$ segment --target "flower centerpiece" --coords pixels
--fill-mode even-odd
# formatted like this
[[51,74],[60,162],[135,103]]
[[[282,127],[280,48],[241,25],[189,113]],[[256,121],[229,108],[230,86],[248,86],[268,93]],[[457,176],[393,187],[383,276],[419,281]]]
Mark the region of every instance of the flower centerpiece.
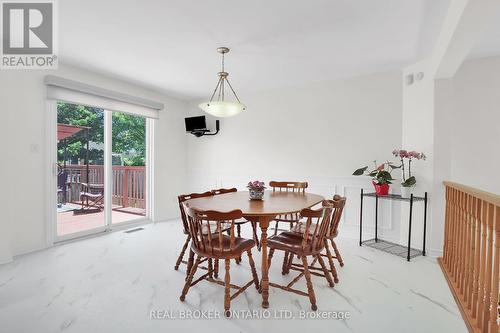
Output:
[[354,171],[353,175],[358,176],[364,175],[365,173],[372,178],[372,184],[374,185],[376,193],[379,195],[388,195],[390,185],[393,179],[391,175],[392,169],[399,168],[388,161],[379,165],[374,160],[375,168],[367,173],[368,166],[363,167],[358,169]]
[[264,193],[265,188],[265,183],[257,180],[253,181],[252,181],[247,184],[247,188],[249,189],[249,195],[251,200],[262,200]]
[[[420,153],[415,151],[399,150],[393,150],[393,155],[399,158],[401,163],[399,167],[402,171],[401,196],[404,198],[409,198],[416,184],[416,179],[411,172],[411,168],[412,160],[425,160],[427,156],[423,153]],[[407,168],[405,168],[405,162],[407,162]]]

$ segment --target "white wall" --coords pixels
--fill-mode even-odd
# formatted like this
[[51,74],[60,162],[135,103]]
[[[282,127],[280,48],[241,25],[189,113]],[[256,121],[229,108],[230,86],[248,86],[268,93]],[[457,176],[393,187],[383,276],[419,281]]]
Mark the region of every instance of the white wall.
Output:
[[[424,192],[428,192],[429,198],[428,213],[427,217],[431,220],[434,209],[433,191],[434,177],[433,167],[434,163],[434,93],[435,85],[434,76],[430,75],[428,70],[432,63],[428,60],[424,60],[406,68],[403,73],[403,79],[402,140],[402,149],[413,150],[426,153],[427,159],[423,161],[413,161],[412,166],[412,174],[417,178],[417,184],[414,191],[414,195],[423,196]],[[422,202],[414,205],[412,225],[412,248],[423,249],[423,221],[424,215]],[[433,229],[436,225],[430,222],[427,231],[427,247],[434,256],[441,250],[441,239],[433,240]],[[408,203],[402,203],[401,236],[405,244],[408,240],[408,225],[409,207]],[[418,73],[424,73],[424,77],[420,80],[415,80],[412,85],[407,83],[406,77],[413,74],[415,78]]]
[[[412,148],[423,150],[428,154],[429,160],[418,169],[417,189],[429,191],[430,205],[428,230],[430,239],[428,248],[432,255],[441,255],[443,246],[444,222],[443,214],[444,208],[442,178],[446,178],[451,171],[449,163],[449,150],[447,146],[450,140],[447,120],[454,94],[450,84],[447,80],[454,76],[457,70],[484,32],[487,27],[493,23],[500,8],[500,2],[494,1],[451,0],[433,51],[426,60],[420,61],[404,70],[404,74],[424,72],[425,79],[412,85],[405,85],[403,89],[403,144]],[[407,233],[404,227],[400,230],[402,236]],[[420,239],[415,239],[417,243],[421,243]],[[421,229],[416,233],[421,235]],[[468,95],[468,90],[463,92]]]
[[433,177],[433,182],[431,200],[431,219],[428,230],[430,234],[430,242],[431,250],[437,254],[441,254],[443,249],[444,233],[445,209],[445,193],[443,183],[444,180],[449,180],[451,171],[451,152],[450,148],[451,142],[451,133],[449,125],[449,114],[453,107],[453,100],[452,79],[440,79],[435,81],[435,88],[433,93],[435,97],[434,108],[435,111],[434,118]]
[[2,219],[9,215],[11,252],[15,255],[28,252],[46,247],[45,194],[45,180],[46,176],[45,163],[45,152],[56,147],[45,147],[45,117],[46,113],[45,102],[46,89],[43,83],[44,74],[53,74],[105,88],[159,101],[165,103],[165,110],[161,111],[160,118],[156,123],[155,131],[156,135],[155,145],[156,155],[155,165],[157,172],[156,176],[154,214],[156,220],[160,220],[177,217],[177,208],[175,204],[175,195],[183,190],[184,180],[186,139],[183,130],[183,120],[186,108],[185,103],[122,81],[112,79],[80,69],[62,66],[58,71],[1,71],[0,76],[0,109],[3,114],[7,113],[8,125],[7,139],[1,143],[8,153],[2,155],[2,164],[8,164],[8,170],[2,172],[7,181],[8,201],[7,215],[3,210]]
[[[10,192],[10,184],[8,175],[10,150],[8,149],[10,120],[9,115],[3,107],[0,109],[0,113],[2,116],[2,121],[0,121],[0,140],[3,148],[0,154],[0,175],[3,175],[1,184],[0,195],[0,242],[0,264],[8,262],[12,260],[12,254],[10,248],[10,224],[8,223],[10,219],[7,200]],[[5,97],[2,89],[0,89],[0,101],[4,100]]]
[[[303,180],[310,182],[310,192],[322,194],[328,198],[335,193],[348,195],[344,230],[352,237],[357,237],[359,216],[359,187],[374,191],[368,179],[351,176],[356,168],[369,164],[374,160],[384,161],[390,158],[393,149],[400,146],[402,134],[401,130],[402,86],[399,72],[372,75],[333,82],[324,82],[306,86],[270,91],[249,95],[239,91],[241,99],[247,106],[247,111],[235,117],[221,120],[221,132],[217,136],[197,138],[191,135],[188,140],[188,184],[190,191],[201,191],[221,186],[236,186],[242,189],[249,180]],[[382,226],[391,240],[399,240],[397,217],[391,222],[388,218],[399,214],[397,205],[382,203],[381,216]],[[373,202],[366,202],[366,223],[373,223]],[[192,103],[190,115],[204,114],[197,107],[197,101]],[[209,126],[213,127],[214,119],[209,119]]]
[[[500,104],[500,57],[492,57],[465,61],[454,76],[448,79],[440,79],[427,83],[427,87],[423,90],[417,87],[408,87],[405,91],[417,88],[424,91],[420,103],[426,100],[433,100],[433,104],[427,104],[425,109],[434,111],[431,118],[427,112],[417,112],[416,102],[404,101],[409,111],[412,107],[416,117],[422,121],[430,119],[429,123],[433,122],[433,132],[431,164],[425,164],[425,168],[420,170],[430,194],[429,248],[432,254],[439,254],[442,250],[444,235],[444,209],[445,205],[443,181],[450,180],[494,193],[500,193],[500,177],[495,171],[500,163],[500,157],[494,147],[500,140],[500,114],[497,109]],[[428,142],[428,135],[420,135],[414,132],[413,137]],[[412,132],[404,130],[404,136]],[[410,126],[416,124],[409,121]],[[432,87],[431,91],[425,90]],[[402,234],[407,230],[402,229]]]
[[492,57],[467,61],[461,67],[453,79],[453,106],[451,110],[447,127],[451,135],[451,180],[495,193],[500,193],[500,175],[498,171],[500,163],[500,156],[498,148],[500,141],[500,57]]

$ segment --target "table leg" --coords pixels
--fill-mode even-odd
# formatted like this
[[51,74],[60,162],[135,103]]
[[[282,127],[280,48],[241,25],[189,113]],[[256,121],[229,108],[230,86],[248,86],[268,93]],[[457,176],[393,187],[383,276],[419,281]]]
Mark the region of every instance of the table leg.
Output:
[[261,273],[261,283],[260,287],[262,294],[262,308],[269,308],[269,300],[268,302],[269,294],[269,287],[268,264],[267,237],[267,231],[270,221],[269,217],[262,217],[259,219],[259,223],[261,230],[261,243],[260,241],[262,258],[261,265],[262,272]]

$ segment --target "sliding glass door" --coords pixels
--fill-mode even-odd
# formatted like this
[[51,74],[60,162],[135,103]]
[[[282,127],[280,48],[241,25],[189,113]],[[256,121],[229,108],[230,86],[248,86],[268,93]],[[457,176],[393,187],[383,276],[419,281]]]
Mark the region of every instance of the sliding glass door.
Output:
[[101,231],[105,229],[106,223],[104,213],[105,209],[104,190],[104,179],[105,175],[104,162],[105,155],[104,146],[104,118],[105,111],[101,109],[67,103],[57,102],[57,201],[57,237],[73,234],[80,234],[90,231]]
[[147,190],[146,185],[146,119],[140,116],[117,112],[112,112],[112,119],[112,199],[113,207],[111,220],[113,224],[128,222],[146,216],[146,194]]
[[109,230],[115,225],[146,219],[148,215],[147,208],[147,133],[146,118],[140,116],[63,102],[57,102],[57,218],[56,239],[61,240]]

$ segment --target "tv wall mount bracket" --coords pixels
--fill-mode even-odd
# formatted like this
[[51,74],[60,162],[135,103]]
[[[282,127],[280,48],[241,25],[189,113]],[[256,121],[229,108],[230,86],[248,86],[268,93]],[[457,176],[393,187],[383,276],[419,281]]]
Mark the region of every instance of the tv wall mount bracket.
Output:
[[194,130],[190,132],[192,134],[197,137],[208,136],[212,136],[218,134],[220,129],[220,125],[219,120],[216,120],[216,131],[214,132],[210,132],[210,131],[206,129]]

